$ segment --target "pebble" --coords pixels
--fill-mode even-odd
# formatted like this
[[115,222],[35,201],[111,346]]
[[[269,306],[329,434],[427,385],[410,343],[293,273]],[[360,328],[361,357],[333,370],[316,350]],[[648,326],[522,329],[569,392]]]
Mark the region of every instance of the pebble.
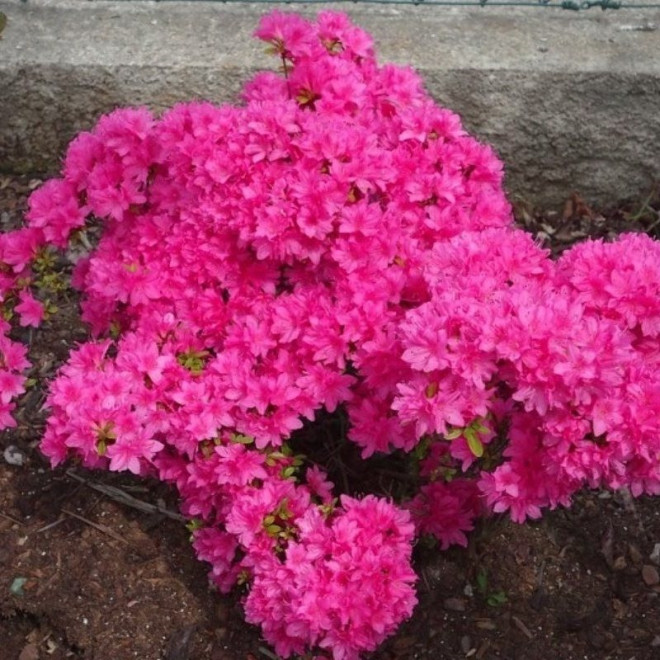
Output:
[[660,563],[660,543],[656,543],[652,552],[649,557],[649,558],[654,564],[659,565]]
[[398,652],[405,652],[412,648],[415,644],[418,641],[416,637],[410,636],[406,636],[397,638],[393,645],[395,650]]
[[16,577],[13,581],[10,587],[10,591],[13,595],[20,596],[24,595],[24,591],[23,588],[28,581],[28,578],[24,577]]
[[471,650],[472,646],[472,642],[471,638],[467,635],[466,635],[461,638],[460,643],[461,649],[464,654],[466,654]]
[[490,619],[480,619],[475,622],[475,626],[480,629],[485,630],[496,630],[496,624]]
[[25,461],[25,456],[24,452],[14,445],[10,445],[5,448],[4,453],[4,458],[6,462],[10,465],[17,466],[22,466]]
[[38,660],[39,656],[39,652],[38,647],[34,644],[30,643],[25,646],[18,657],[18,660]]
[[643,555],[635,545],[629,544],[628,546],[629,554],[631,561],[635,564],[641,564],[643,561]]
[[605,635],[597,630],[591,630],[588,636],[589,643],[597,649],[602,649],[604,645],[606,640]]
[[615,618],[621,619],[627,614],[628,610],[624,602],[615,598],[612,601],[612,605],[614,612]]
[[466,607],[466,603],[464,599],[458,598],[448,598],[444,600],[444,606],[446,610],[461,612],[465,611]]
[[654,586],[660,584],[660,576],[657,569],[653,566],[649,565],[644,565],[641,572],[644,583],[648,586]]
[[228,621],[230,612],[228,606],[224,603],[221,602],[216,605],[215,614],[216,612],[216,619],[221,623],[225,623]]

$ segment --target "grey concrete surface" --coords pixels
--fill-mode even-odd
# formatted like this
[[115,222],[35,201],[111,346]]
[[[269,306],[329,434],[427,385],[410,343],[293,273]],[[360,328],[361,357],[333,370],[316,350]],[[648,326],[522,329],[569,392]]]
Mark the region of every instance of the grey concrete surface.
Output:
[[[574,12],[537,8],[473,8],[389,5],[327,4],[346,12],[375,37],[380,60],[412,65],[420,71],[432,96],[440,103],[462,114],[467,129],[496,148],[507,167],[507,186],[511,194],[542,205],[557,205],[574,189],[593,202],[612,202],[642,193],[660,179],[660,9]],[[89,129],[100,115],[118,106],[145,104],[159,112],[180,100],[203,99],[219,102],[236,101],[241,86],[254,71],[276,66],[263,52],[263,45],[250,37],[260,16],[274,5],[197,2],[115,2],[75,0],[0,0],[0,8],[10,19],[0,41],[0,171],[51,171],[56,168],[68,141],[80,130]],[[314,15],[320,5],[279,5],[280,9]]]

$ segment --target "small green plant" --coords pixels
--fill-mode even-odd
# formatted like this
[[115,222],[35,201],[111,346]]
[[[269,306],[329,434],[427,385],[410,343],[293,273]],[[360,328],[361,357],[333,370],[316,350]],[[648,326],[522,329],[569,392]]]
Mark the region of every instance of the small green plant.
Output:
[[494,607],[498,607],[506,603],[508,599],[506,592],[502,590],[496,591],[491,591],[489,588],[487,572],[484,568],[481,568],[477,574],[476,579],[476,583],[478,591],[485,600],[488,606]]

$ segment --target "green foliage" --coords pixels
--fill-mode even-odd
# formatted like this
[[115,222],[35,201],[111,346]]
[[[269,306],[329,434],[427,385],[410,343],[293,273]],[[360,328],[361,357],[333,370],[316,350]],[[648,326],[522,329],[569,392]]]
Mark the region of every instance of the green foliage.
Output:
[[502,590],[492,591],[489,588],[487,573],[485,569],[481,568],[477,574],[476,579],[476,585],[479,592],[485,600],[488,606],[497,607],[505,604],[508,600],[506,592]]
[[198,375],[201,374],[204,368],[206,361],[210,354],[210,352],[205,350],[198,351],[190,350],[177,355],[177,359],[178,363],[189,371],[194,375]]

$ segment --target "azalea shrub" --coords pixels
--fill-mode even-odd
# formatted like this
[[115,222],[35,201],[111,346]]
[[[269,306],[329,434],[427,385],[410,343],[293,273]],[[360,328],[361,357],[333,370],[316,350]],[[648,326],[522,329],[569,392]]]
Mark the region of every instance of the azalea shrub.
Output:
[[[72,282],[82,295],[82,318],[89,324],[91,340],[75,347],[48,389],[49,420],[40,448],[54,466],[73,459],[87,467],[156,477],[175,486],[191,525],[196,554],[211,565],[211,579],[222,592],[242,587],[246,616],[283,657],[311,652],[341,660],[373,650],[412,613],[416,600],[411,546],[421,536],[435,538],[440,548],[465,544],[478,516],[507,511],[516,522],[540,516],[543,509],[570,504],[572,495],[584,487],[629,488],[634,495],[660,491],[660,246],[645,235],[627,235],[612,243],[585,242],[555,260],[526,233],[515,227],[502,185],[503,169],[493,150],[466,134],[457,115],[435,104],[412,69],[376,63],[372,39],[342,14],[322,11],[314,23],[293,14],[272,13],[263,18],[256,33],[278,59],[280,73],[259,73],[245,86],[242,106],[218,106],[200,102],[177,105],[158,119],[144,108],[116,110],[70,143],[60,175],[31,194],[25,228],[0,236],[0,289],[5,317],[0,326],[0,427],[12,427],[11,409],[25,388],[26,348],[10,338],[11,323],[36,327],[49,312],[40,296],[53,253],[96,233],[97,241],[75,265]],[[364,458],[397,454],[414,486],[396,499],[332,483],[327,467],[298,452],[295,435],[331,413],[344,419],[346,437]]]

